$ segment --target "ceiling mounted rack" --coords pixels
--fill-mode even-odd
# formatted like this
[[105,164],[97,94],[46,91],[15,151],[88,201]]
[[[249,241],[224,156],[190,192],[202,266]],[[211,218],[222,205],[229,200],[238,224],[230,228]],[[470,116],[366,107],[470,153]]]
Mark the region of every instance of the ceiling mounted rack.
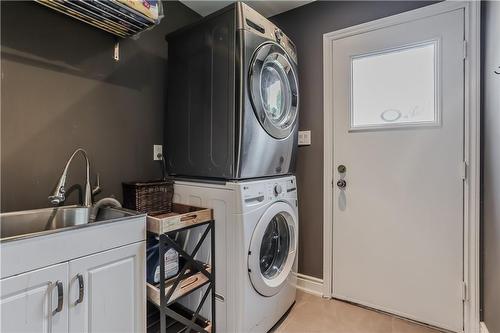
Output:
[[86,23],[115,35],[123,38],[134,36],[144,31],[152,28],[160,22],[163,17],[163,9],[161,1],[145,0],[34,0],[37,2]]

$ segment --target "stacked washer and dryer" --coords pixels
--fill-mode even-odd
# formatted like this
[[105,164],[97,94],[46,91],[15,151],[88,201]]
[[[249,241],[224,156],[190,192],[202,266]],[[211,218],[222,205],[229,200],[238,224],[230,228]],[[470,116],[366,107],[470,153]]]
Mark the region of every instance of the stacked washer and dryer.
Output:
[[[295,46],[276,26],[247,5],[237,2],[194,24],[168,35],[168,91],[165,146],[168,172],[175,177],[175,202],[213,208],[215,221],[215,258],[210,258],[209,246],[202,248],[197,256],[201,260],[211,259],[215,263],[216,279],[216,320],[215,327],[218,332],[268,332],[295,302],[297,263],[298,231],[297,184],[294,176],[296,159],[299,97],[297,75],[297,58]],[[187,250],[191,250],[202,231],[185,234],[182,239]],[[203,293],[189,297],[184,305],[194,308]],[[209,313],[209,307],[202,312]]]

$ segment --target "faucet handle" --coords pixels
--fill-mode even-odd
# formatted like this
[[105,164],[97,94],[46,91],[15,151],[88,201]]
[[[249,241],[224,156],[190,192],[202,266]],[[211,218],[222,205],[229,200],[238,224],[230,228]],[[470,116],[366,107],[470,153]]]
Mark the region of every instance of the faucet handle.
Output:
[[55,206],[59,205],[59,204],[65,200],[64,196],[49,196],[48,199],[51,204]]
[[65,201],[65,191],[64,187],[61,187],[56,193],[48,197],[49,202],[54,205],[59,205],[60,203]]
[[97,173],[96,178],[96,185],[92,190],[92,195],[96,195],[100,193],[102,190],[101,186],[100,185],[100,175],[101,174]]
[[49,202],[54,205],[58,205],[63,202],[65,201],[65,187],[63,186],[59,186],[59,187],[55,189],[53,194],[48,197]]

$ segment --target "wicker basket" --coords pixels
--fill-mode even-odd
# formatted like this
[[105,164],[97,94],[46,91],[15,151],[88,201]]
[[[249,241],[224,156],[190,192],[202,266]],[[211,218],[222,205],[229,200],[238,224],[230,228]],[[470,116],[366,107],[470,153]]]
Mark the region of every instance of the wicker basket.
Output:
[[135,182],[130,182],[122,183],[123,191],[123,197],[124,207],[130,209],[143,213],[150,213],[163,212],[168,213],[172,211],[172,203],[174,190],[173,189],[173,180],[163,180],[161,181]]

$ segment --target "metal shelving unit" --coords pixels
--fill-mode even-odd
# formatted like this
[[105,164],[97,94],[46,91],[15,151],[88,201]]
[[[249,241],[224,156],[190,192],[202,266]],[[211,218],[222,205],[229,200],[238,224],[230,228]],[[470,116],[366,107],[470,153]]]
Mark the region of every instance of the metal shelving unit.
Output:
[[[160,313],[159,325],[148,329],[148,331],[171,332],[196,332],[211,333],[215,332],[215,243],[215,230],[212,210],[177,204],[173,204],[173,213],[148,216],[147,231],[160,237],[159,238],[160,277],[165,277],[165,263],[162,259],[169,248],[175,249],[186,261],[176,276],[168,280],[160,279],[160,283],[156,285],[147,283],[147,299],[158,308]],[[205,226],[203,233],[191,253],[187,253],[175,240],[175,235],[188,229]],[[207,285],[200,302],[193,312],[177,302],[182,298]],[[210,245],[211,249],[211,263],[204,263],[195,259],[196,255],[209,234],[211,235]],[[200,311],[211,294],[211,320],[201,317]]]
[[36,2],[81,21],[120,37],[128,37],[136,35],[143,31],[151,28],[158,24],[161,17],[163,17],[162,7],[160,5],[160,16],[156,20],[127,5],[123,1],[115,0],[35,0]]

